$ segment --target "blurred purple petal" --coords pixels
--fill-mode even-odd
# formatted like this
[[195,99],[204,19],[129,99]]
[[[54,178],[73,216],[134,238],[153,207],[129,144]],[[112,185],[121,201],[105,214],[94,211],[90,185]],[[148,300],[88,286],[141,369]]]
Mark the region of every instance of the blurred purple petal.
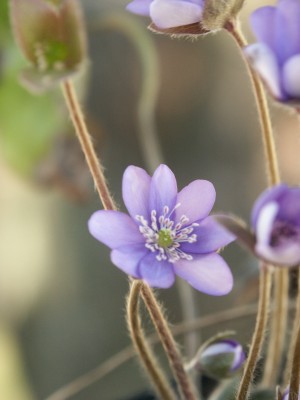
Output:
[[151,183],[150,192],[150,197],[149,210],[156,210],[158,216],[162,215],[164,207],[167,206],[170,211],[175,207],[177,195],[177,186],[176,179],[173,173],[167,166],[162,164],[156,170],[153,175]]
[[273,52],[276,52],[276,44],[274,35],[273,30],[274,32],[276,13],[277,11],[275,7],[271,6],[266,6],[258,9],[253,12],[250,18],[251,26],[254,33],[258,41],[263,43],[269,47]]
[[114,250],[111,253],[111,261],[120,269],[127,274],[136,278],[141,278],[138,272],[138,265],[141,259],[146,255],[148,251],[144,244],[136,245],[124,246]]
[[269,47],[262,43],[257,43],[252,45],[248,46],[244,49],[244,53],[246,57],[252,66],[261,77],[275,98],[279,99],[283,99],[284,95],[281,87],[279,67],[277,63],[276,56]]
[[255,229],[259,215],[260,212],[263,206],[268,203],[274,201],[278,201],[286,191],[288,188],[288,186],[284,184],[280,184],[280,185],[275,186],[266,190],[259,196],[254,205],[252,212],[251,220],[252,222],[252,227]]
[[196,289],[208,294],[218,296],[224,295],[229,293],[233,286],[233,278],[229,268],[223,258],[217,254],[210,254],[204,256],[196,255],[192,261],[182,259],[174,264],[174,269],[176,274],[187,281],[192,286]]
[[197,241],[194,243],[182,243],[181,248],[184,252],[189,253],[195,253],[199,254],[215,252],[216,251],[235,240],[235,236],[233,235],[221,225],[216,222],[212,216],[205,218],[205,220],[201,221],[199,227],[195,227],[193,233],[197,234]]
[[178,194],[177,199],[177,203],[181,204],[176,211],[176,218],[175,220],[177,223],[182,215],[186,215],[189,219],[189,223],[206,218],[210,212],[213,206],[215,201],[216,195],[215,189],[211,182],[204,180],[195,180],[181,190]]
[[[282,75],[282,80],[283,88],[289,97],[294,98],[300,98],[300,53],[288,59],[283,66]],[[300,24],[300,19],[299,22]]]
[[285,0],[279,2],[277,6],[276,21],[276,31],[272,33],[275,37],[277,49],[277,53],[281,64],[285,62],[288,58],[300,52],[300,4],[299,0]]
[[179,26],[188,25],[193,23],[200,22],[202,14],[203,9],[201,6],[191,2],[183,0],[154,0],[150,7],[150,15],[155,25],[161,28],[165,29]]
[[123,199],[129,213],[134,220],[137,215],[142,215],[146,218],[150,217],[148,208],[150,188],[151,178],[146,172],[146,171],[141,168],[133,166],[129,166],[125,171],[123,177],[122,189],[123,195]]
[[144,257],[141,261],[139,265],[138,270],[140,276],[148,285],[152,287],[163,288],[168,288],[173,285],[175,280],[175,276],[173,266],[170,262],[166,261],[158,261],[155,253],[150,253]]
[[122,246],[126,246],[131,244],[144,243],[144,238],[140,232],[138,227],[132,218],[125,214],[117,211],[100,210],[95,212],[90,218],[88,222],[89,231],[94,237],[112,249],[115,249]]
[[257,242],[261,243],[264,246],[269,244],[273,227],[274,222],[276,217],[278,213],[279,207],[277,203],[275,202],[271,202],[267,204],[260,210],[260,211],[256,226],[256,234]]
[[151,4],[153,0],[133,0],[133,1],[129,3],[126,7],[127,10],[133,13],[144,16],[149,16],[150,14],[150,4]]

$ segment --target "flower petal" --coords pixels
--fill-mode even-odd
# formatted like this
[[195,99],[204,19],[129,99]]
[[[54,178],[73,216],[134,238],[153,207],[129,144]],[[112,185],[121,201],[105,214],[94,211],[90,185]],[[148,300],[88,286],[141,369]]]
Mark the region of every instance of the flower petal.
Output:
[[257,243],[259,243],[263,245],[267,245],[270,243],[270,239],[273,227],[273,224],[278,213],[279,207],[279,206],[275,201],[267,204],[262,208],[257,219],[256,234]]
[[136,215],[142,215],[147,219],[149,215],[148,204],[149,206],[149,198],[151,178],[146,171],[141,168],[133,166],[129,166],[125,171],[123,177],[122,187],[123,199],[127,209],[129,213],[135,221]]
[[189,223],[196,222],[194,221],[203,219],[208,216],[214,204],[216,196],[215,188],[211,182],[204,180],[195,180],[181,190],[178,194],[177,199],[177,203],[181,204],[176,211],[176,221],[177,223],[182,215],[186,215],[189,219]]
[[162,215],[164,207],[168,206],[170,211],[175,207],[177,195],[177,186],[176,179],[173,173],[167,166],[162,164],[156,170],[152,178],[150,190],[150,199],[149,206],[150,210],[156,210],[158,216]]
[[276,7],[272,6],[266,6],[256,9],[251,15],[250,20],[252,29],[258,41],[263,43],[269,47],[272,51],[276,53],[276,47],[274,34],[276,14],[277,12]]
[[144,243],[144,238],[140,232],[138,227],[132,219],[126,214],[116,211],[99,210],[95,212],[90,218],[88,222],[88,227],[92,236],[112,249],[115,249],[122,246],[126,246],[132,244]]
[[186,260],[182,259],[174,264],[174,269],[176,274],[187,281],[191,286],[200,291],[212,295],[218,296],[228,294],[231,290],[233,286],[233,278],[230,269],[222,257],[217,254],[211,254],[203,256],[195,256],[193,260]]
[[289,97],[296,98],[300,98],[300,72],[299,74],[300,68],[300,54],[297,55],[290,58],[289,58],[283,66],[282,75],[282,82],[284,91],[286,92]]
[[289,190],[287,185],[283,184],[281,184],[272,187],[266,190],[259,196],[254,205],[252,212],[251,220],[252,222],[252,226],[255,231],[256,228],[257,220],[261,211],[262,207],[268,203],[273,201],[276,202],[280,200],[285,193]]
[[231,242],[235,240],[235,236],[231,234],[228,230],[214,220],[213,216],[211,216],[201,221],[198,227],[194,228],[193,234],[195,233],[197,236],[197,241],[194,243],[188,243],[186,242],[181,244],[180,249],[186,253],[192,253],[201,254],[210,253],[218,250]]
[[254,69],[255,69],[271,92],[274,97],[280,100],[284,99],[284,94],[281,88],[280,75],[279,67],[277,62],[276,55],[269,47],[262,43],[258,43],[245,47],[244,52],[246,57]]
[[198,4],[192,2],[181,0],[154,0],[150,6],[150,14],[151,18],[156,26],[163,29],[192,24],[200,21],[202,15],[203,7]]
[[133,1],[129,3],[126,7],[127,10],[133,13],[144,16],[149,16],[150,14],[150,4],[151,4],[153,0],[133,0]]
[[297,241],[290,240],[286,242],[280,246],[274,247],[269,246],[263,243],[257,242],[255,250],[256,250],[257,255],[261,256],[263,259],[268,261],[276,265],[283,266],[297,266],[300,262],[300,254],[299,237]]
[[124,246],[114,250],[111,253],[111,261],[120,269],[127,274],[132,276],[136,278],[140,278],[138,270],[138,265],[140,261],[149,251],[144,244],[136,245]]
[[173,285],[175,280],[175,276],[173,266],[170,262],[166,261],[158,261],[156,258],[156,254],[150,253],[143,258],[140,263],[138,268],[139,276],[147,283],[152,287],[163,288],[168,288]]
[[279,56],[281,64],[285,62],[289,58],[298,53],[300,53],[300,4],[298,0],[285,0],[283,1],[279,1],[277,6],[276,21],[276,29],[273,33],[275,38],[277,48],[276,52]]

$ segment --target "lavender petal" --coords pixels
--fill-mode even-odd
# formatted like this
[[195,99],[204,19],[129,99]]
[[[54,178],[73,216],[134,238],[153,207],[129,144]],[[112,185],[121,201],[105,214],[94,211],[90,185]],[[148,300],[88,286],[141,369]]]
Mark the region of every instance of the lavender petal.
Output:
[[134,0],[130,2],[126,7],[127,10],[133,13],[144,16],[150,16],[150,4],[151,4],[153,0]]
[[132,218],[125,214],[117,211],[100,210],[93,213],[88,222],[88,227],[90,232],[96,239],[113,249],[120,247],[144,242],[144,238],[140,232],[138,227],[135,223]]
[[156,254],[150,253],[144,257],[141,261],[139,265],[138,270],[140,276],[149,286],[159,288],[168,288],[173,285],[175,280],[175,276],[173,266],[170,262],[166,261],[160,261],[156,259]]
[[210,255],[199,256],[201,255],[194,256],[194,260],[186,260],[182,259],[174,264],[174,269],[176,274],[187,282],[196,289],[207,294],[217,296],[225,295],[229,293],[233,286],[233,278],[230,269],[222,257],[217,254],[208,254]]
[[206,218],[210,212],[214,204],[216,196],[215,188],[211,182],[204,180],[195,180],[181,190],[178,194],[177,199],[177,203],[181,204],[176,211],[176,222],[178,222],[181,216],[184,215],[188,217],[190,223]]
[[114,250],[111,253],[111,261],[120,269],[127,274],[132,276],[136,278],[140,278],[140,275],[138,271],[138,265],[142,258],[145,257],[149,250],[145,248],[145,244],[136,245],[124,246]]
[[146,172],[146,171],[138,167],[133,166],[129,166],[125,171],[123,177],[122,187],[123,199],[127,209],[132,218],[135,219],[137,215],[142,215],[147,219],[149,216],[149,205],[149,198],[151,178]]

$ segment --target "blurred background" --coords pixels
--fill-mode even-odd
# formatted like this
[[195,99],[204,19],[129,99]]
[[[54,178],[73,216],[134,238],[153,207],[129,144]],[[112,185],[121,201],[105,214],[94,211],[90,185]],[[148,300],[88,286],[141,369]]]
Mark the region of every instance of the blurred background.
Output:
[[[0,400],[44,400],[58,388],[96,367],[129,344],[124,315],[128,278],[110,263],[109,250],[94,240],[88,233],[87,220],[92,212],[101,207],[76,139],[60,91],[55,91],[39,96],[30,95],[19,83],[19,73],[26,63],[12,39],[7,17],[7,0],[1,0],[0,7],[0,249]],[[174,172],[181,188],[196,178],[209,179],[216,186],[217,198],[214,211],[233,212],[248,221],[253,202],[266,185],[263,153],[255,106],[244,64],[234,43],[225,31],[196,40],[174,39],[146,31],[148,20],[125,13],[126,0],[84,0],[83,5],[89,40],[89,59],[84,72],[77,82],[87,119],[113,195],[122,209],[121,182],[124,169],[131,164],[152,170],[161,158]],[[234,272],[235,286],[231,294],[221,299],[195,293],[198,317],[244,304],[254,303],[257,298],[257,262],[235,244],[222,253]],[[73,397],[74,400],[122,400],[131,398],[150,386],[136,360],[131,360]],[[283,178],[291,184],[299,184],[300,121],[284,109],[272,103],[272,113]],[[253,317],[213,325],[201,331],[201,337],[205,339],[221,330],[234,329],[245,345],[252,334]],[[173,325],[183,320],[177,287],[157,292]],[[255,8],[272,2],[251,1],[242,10],[242,22],[249,40],[253,40],[249,28],[248,17]],[[149,125],[160,146],[161,155],[151,153]],[[141,117],[142,109],[146,108],[146,118]]]

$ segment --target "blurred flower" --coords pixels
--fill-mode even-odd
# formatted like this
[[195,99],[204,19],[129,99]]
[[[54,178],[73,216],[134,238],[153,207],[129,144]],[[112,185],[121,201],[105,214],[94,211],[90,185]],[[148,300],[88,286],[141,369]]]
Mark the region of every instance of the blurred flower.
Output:
[[155,25],[159,28],[165,29],[199,23],[203,12],[204,4],[204,0],[134,0],[127,5],[127,10],[140,15],[149,16]]
[[300,188],[291,188],[286,185],[282,184],[273,187],[263,192],[256,202],[253,209],[252,216],[252,225],[256,234],[256,242],[255,249],[258,255],[267,260],[276,264],[292,266],[300,263]]
[[101,210],[94,213],[89,220],[89,230],[94,237],[112,249],[111,260],[120,269],[135,278],[142,279],[152,287],[169,288],[174,282],[176,274],[187,281],[196,289],[212,295],[225,295],[232,289],[233,282],[231,273],[226,263],[216,252],[235,238],[209,216],[215,200],[215,189],[210,182],[203,180],[194,181],[178,193],[176,179],[171,170],[166,165],[159,165],[152,178],[141,168],[130,166],[126,169],[123,178],[123,198],[130,216],[121,212]]
[[251,22],[252,28],[259,42],[245,48],[245,54],[251,64],[261,77],[272,94],[279,101],[284,102],[299,103],[300,99],[300,4],[299,0],[279,0],[277,6],[267,6],[259,8],[251,15]]
[[[288,390],[287,388],[283,394],[283,396],[282,400],[295,400],[295,393],[294,396],[290,396],[289,388]],[[300,400],[300,392],[298,398]]]
[[245,355],[241,344],[236,341],[232,340],[226,339],[211,344],[202,351],[198,358],[198,365],[196,365],[201,371],[211,377],[218,379],[224,379],[233,376],[236,371],[240,369],[243,364],[245,360]]

